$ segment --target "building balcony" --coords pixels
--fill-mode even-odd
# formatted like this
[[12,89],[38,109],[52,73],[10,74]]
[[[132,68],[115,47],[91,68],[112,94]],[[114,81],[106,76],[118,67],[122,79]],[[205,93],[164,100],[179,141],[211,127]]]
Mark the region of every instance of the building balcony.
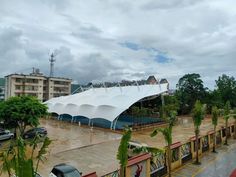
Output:
[[63,88],[67,88],[70,87],[70,84],[66,85],[68,84],[64,85],[66,84],[59,85],[61,84],[52,84],[52,86],[57,87]]
[[36,90],[23,90],[25,91],[21,90],[15,90],[15,93],[38,93],[40,91]]

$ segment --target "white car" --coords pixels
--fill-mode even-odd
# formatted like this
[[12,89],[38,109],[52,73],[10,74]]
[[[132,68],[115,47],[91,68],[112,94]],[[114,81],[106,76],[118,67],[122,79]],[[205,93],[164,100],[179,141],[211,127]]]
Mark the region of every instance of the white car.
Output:
[[0,140],[4,140],[13,138],[14,136],[15,135],[8,130],[1,130],[0,133]]

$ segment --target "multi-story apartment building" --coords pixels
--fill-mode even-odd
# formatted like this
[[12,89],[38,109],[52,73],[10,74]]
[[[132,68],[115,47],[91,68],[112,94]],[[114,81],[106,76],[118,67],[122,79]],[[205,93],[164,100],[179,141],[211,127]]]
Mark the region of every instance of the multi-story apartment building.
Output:
[[45,95],[45,99],[47,100],[52,98],[54,97],[65,96],[71,94],[71,84],[72,80],[71,79],[55,77],[49,77],[45,82],[44,80],[45,85],[44,89],[46,89]]
[[36,97],[41,101],[45,101],[54,97],[69,95],[71,91],[71,84],[72,80],[71,79],[55,77],[47,77],[37,71],[32,73],[28,75],[22,74],[11,74],[7,76],[5,76],[5,99],[7,99],[12,96],[31,95]]

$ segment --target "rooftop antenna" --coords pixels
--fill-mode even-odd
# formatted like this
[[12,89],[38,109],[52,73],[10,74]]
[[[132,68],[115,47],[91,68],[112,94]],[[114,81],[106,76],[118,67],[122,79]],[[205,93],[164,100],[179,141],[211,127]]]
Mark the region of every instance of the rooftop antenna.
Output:
[[50,55],[49,61],[50,63],[50,77],[53,77],[54,73],[54,62],[56,61],[55,56],[56,56],[55,51],[53,54],[53,51]]

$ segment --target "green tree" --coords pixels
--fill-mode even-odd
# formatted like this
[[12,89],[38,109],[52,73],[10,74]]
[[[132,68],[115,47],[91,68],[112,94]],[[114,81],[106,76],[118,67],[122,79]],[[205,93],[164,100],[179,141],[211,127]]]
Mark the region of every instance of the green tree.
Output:
[[126,167],[128,160],[128,144],[131,138],[132,133],[131,129],[125,129],[122,137],[120,143],[117,154],[117,159],[119,160],[120,168],[120,175],[121,177],[125,177],[126,175]]
[[233,113],[234,123],[234,139],[236,139],[236,108],[235,108]]
[[171,111],[167,117],[167,122],[169,123],[167,127],[163,128],[157,128],[152,132],[150,136],[152,137],[156,136],[159,132],[163,135],[167,145],[167,149],[166,149],[168,168],[168,176],[171,177],[171,158],[172,160],[171,152],[172,136],[172,129],[176,120],[176,115],[177,115],[176,111]]
[[229,101],[233,107],[236,107],[236,81],[234,77],[232,77],[228,76],[224,74],[217,79],[219,80],[216,80],[216,89],[219,94],[220,97],[220,101],[224,104],[226,104],[227,101]]
[[217,152],[215,151],[216,143],[216,128],[218,124],[218,120],[219,112],[218,108],[215,106],[213,107],[212,108],[212,112],[211,110],[212,116],[212,123],[214,127],[213,142],[213,152]]
[[196,153],[196,160],[195,164],[200,164],[199,159],[199,152],[198,154],[199,143],[200,127],[203,119],[204,119],[205,114],[206,106],[201,104],[201,103],[198,99],[195,104],[192,112],[192,116],[194,125],[196,141],[195,145]]
[[228,145],[228,137],[230,132],[228,130],[228,121],[231,116],[231,111],[230,113],[231,107],[230,103],[231,102],[227,101],[224,108],[224,116],[223,116],[225,120],[225,126],[226,132],[226,136],[224,145]]
[[208,104],[207,105],[207,112],[210,113],[211,113],[212,109],[212,107],[217,106],[218,108],[222,108],[224,107],[224,103],[222,102],[220,93],[219,91],[215,89],[216,90],[210,91],[210,90],[206,92],[206,97],[204,99],[204,103]]
[[194,73],[192,74],[187,74],[180,78],[177,85],[176,84],[177,89],[176,94],[177,97],[180,102],[180,110],[182,114],[186,114],[190,113],[193,107],[196,100],[203,100],[205,96],[206,92],[206,90],[204,87],[203,82],[201,79],[199,74]]
[[179,110],[179,106],[180,108],[179,103],[180,105],[179,101],[175,95],[171,96],[173,95],[165,95],[164,97],[165,103],[164,107],[164,111],[168,114],[168,112],[173,111]]
[[23,135],[27,126],[30,126],[35,127],[39,125],[39,118],[44,116],[47,115],[47,106],[41,103],[37,98],[29,96],[21,96],[19,97],[12,97],[5,101],[0,104],[0,119],[4,121],[4,125],[5,124],[10,127],[14,126],[15,128],[19,130],[21,136]]
[[[11,144],[8,149],[2,153],[0,157],[2,162],[2,168],[1,175],[3,172],[7,172],[8,176],[11,177],[12,175],[16,175],[18,177],[35,177],[38,170],[38,168],[39,162],[43,162],[44,161],[44,157],[51,142],[51,140],[47,137],[42,140],[41,140],[39,136],[36,136],[32,142],[28,143],[20,137],[17,137],[16,141],[13,141],[14,144]],[[26,149],[29,149],[29,147],[31,151],[31,155],[26,154]],[[36,155],[36,158],[34,157],[36,148],[39,148],[39,150]],[[36,161],[36,165],[35,166],[34,161]],[[40,147],[39,146],[40,143]]]

